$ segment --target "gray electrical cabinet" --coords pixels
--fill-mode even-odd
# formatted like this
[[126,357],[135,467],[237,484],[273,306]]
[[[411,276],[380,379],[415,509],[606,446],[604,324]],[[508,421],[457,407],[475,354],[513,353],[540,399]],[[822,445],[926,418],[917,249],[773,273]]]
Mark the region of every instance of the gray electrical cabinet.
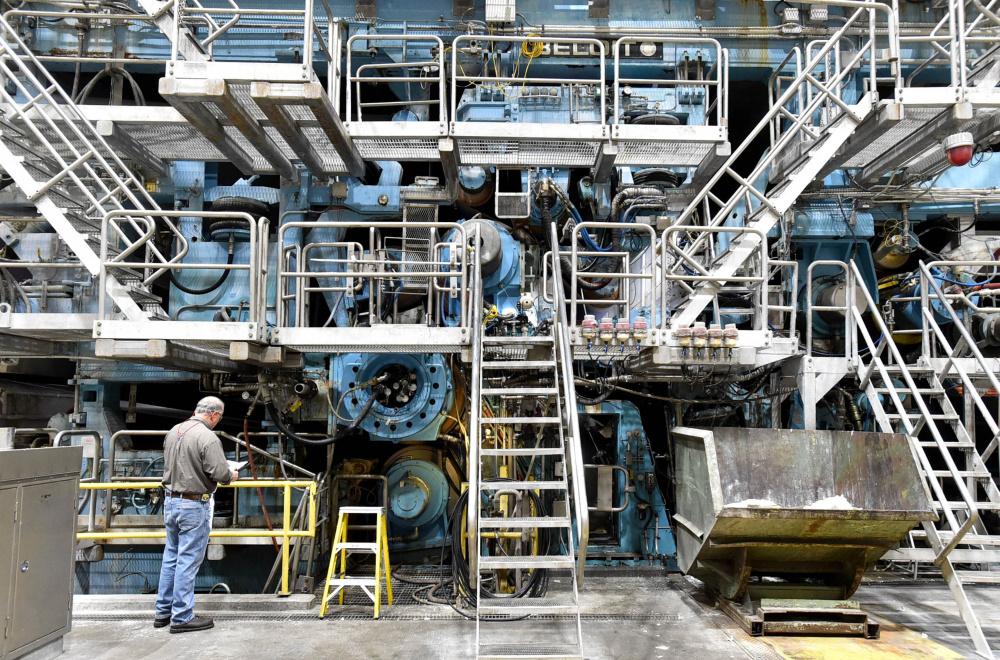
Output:
[[4,630],[0,642],[0,659],[30,658],[40,660],[53,657],[62,652],[62,638],[70,630],[71,617],[78,486],[82,461],[82,446],[0,451],[0,626]]

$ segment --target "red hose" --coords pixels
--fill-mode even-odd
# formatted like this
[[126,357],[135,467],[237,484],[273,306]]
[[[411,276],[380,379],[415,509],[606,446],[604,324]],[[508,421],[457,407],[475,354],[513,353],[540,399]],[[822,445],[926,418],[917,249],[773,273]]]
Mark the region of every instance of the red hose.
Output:
[[[254,482],[258,481],[258,478],[253,458],[253,453],[250,446],[248,427],[248,418],[244,418],[244,439],[246,443],[248,460]],[[273,525],[266,507],[263,496],[261,487],[258,485],[256,489],[262,508],[268,530],[273,532]],[[271,537],[273,546],[276,552],[281,552],[275,537]]]

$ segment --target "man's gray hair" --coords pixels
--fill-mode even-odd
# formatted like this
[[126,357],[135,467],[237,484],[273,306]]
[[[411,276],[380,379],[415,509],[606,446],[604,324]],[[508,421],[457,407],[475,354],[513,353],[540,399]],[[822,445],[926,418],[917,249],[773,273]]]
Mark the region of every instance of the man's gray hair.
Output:
[[208,415],[217,412],[222,413],[224,410],[224,404],[222,400],[213,396],[208,396],[199,401],[194,412],[201,415]]

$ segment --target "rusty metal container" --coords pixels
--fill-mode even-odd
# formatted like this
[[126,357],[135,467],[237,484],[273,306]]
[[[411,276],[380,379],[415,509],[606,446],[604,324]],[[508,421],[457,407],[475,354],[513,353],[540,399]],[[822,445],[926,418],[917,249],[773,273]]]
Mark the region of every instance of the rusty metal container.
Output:
[[679,567],[730,599],[743,600],[749,584],[767,584],[770,598],[784,593],[793,598],[847,598],[855,591],[865,571],[919,522],[937,519],[906,435],[878,433],[730,428],[702,429],[676,427],[676,530]]

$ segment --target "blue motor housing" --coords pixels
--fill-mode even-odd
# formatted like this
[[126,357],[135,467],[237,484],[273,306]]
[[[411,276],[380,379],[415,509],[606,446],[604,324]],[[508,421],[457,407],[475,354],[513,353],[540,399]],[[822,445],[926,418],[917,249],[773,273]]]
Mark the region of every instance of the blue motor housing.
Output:
[[455,396],[452,372],[441,354],[344,354],[334,357],[332,366],[331,387],[340,402],[337,412],[341,418],[356,419],[372,394],[376,394],[376,404],[359,425],[375,440],[408,441],[432,441],[437,439],[441,427],[454,404]]
[[[469,237],[478,228],[482,248],[481,269],[482,269],[484,302],[495,305],[501,316],[516,314],[520,296],[520,257],[522,248],[505,225],[486,219],[476,218],[462,223]],[[448,299],[448,316],[453,323],[457,321],[460,311],[460,302],[456,299]]]
[[[967,287],[975,284],[973,277],[967,273],[947,273],[934,266],[930,271],[935,280],[944,293],[948,294],[948,289],[954,286]],[[918,299],[907,303],[903,306],[897,306],[897,312],[900,316],[900,325],[909,328],[918,328],[922,326],[921,304]],[[934,291],[930,288],[930,305],[935,321],[941,325],[952,323],[952,318]],[[914,277],[900,293],[901,297],[920,297],[919,279]],[[970,295],[969,299],[974,304],[978,304],[979,295]],[[960,316],[966,313],[965,309],[959,308],[955,310]]]
[[386,472],[389,484],[388,517],[390,543],[395,547],[403,546],[410,549],[432,545],[439,547],[445,531],[447,506],[449,498],[449,487],[443,470],[432,462],[404,454],[390,464]]

